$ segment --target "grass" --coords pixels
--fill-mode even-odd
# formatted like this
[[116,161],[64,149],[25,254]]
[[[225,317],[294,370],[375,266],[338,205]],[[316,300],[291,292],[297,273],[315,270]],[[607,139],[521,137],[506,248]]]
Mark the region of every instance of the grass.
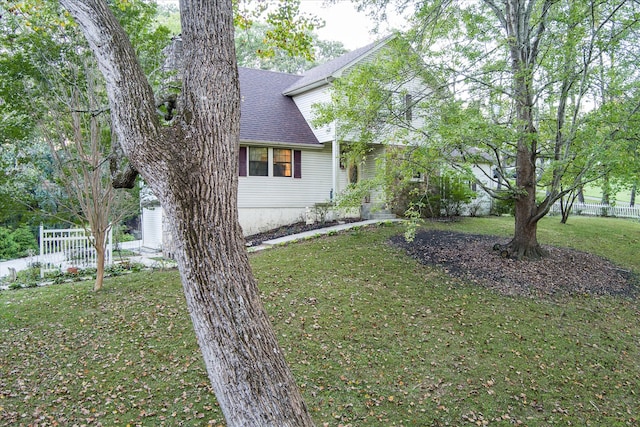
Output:
[[[441,269],[422,266],[387,244],[388,237],[403,232],[396,226],[356,230],[337,236],[328,236],[251,255],[252,264],[280,342],[318,426],[560,425],[625,426],[640,423],[640,310],[637,301],[618,298],[567,297],[556,301],[507,297],[449,278]],[[0,292],[0,425],[212,425],[224,425],[221,413],[212,396],[182,296],[178,273],[174,272],[135,273],[107,280],[104,292],[91,292],[91,282]],[[640,223],[596,218],[571,218],[568,226],[559,226],[553,217],[541,224],[540,241],[601,251],[622,266],[639,272]],[[509,235],[512,218],[480,218],[445,224],[428,224],[460,231]]]
[[[584,195],[587,200],[587,203],[599,203],[602,199],[602,187],[598,185],[590,184],[585,187],[584,191]],[[612,200],[614,200],[618,203],[628,204],[631,199],[631,191],[628,189],[621,189],[612,195]]]

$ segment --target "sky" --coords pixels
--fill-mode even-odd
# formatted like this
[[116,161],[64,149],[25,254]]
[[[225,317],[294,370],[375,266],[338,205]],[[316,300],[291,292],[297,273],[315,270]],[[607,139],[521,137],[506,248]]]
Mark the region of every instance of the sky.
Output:
[[[397,16],[392,16],[389,23],[384,23],[380,26],[378,34],[371,33],[375,26],[375,21],[363,12],[358,12],[350,0],[338,0],[333,4],[326,6],[323,0],[301,0],[301,12],[315,15],[325,20],[326,26],[315,31],[319,36],[321,40],[332,41],[340,41],[349,50],[360,48],[389,34],[393,28],[400,29],[405,21]],[[177,4],[179,0],[156,0],[158,4]]]
[[301,0],[301,11],[313,14],[323,19],[326,23],[325,27],[315,31],[322,40],[342,42],[348,50],[357,49],[389,34],[393,28],[401,28],[405,21],[397,16],[392,16],[389,22],[382,23],[377,34],[371,34],[377,23],[364,12],[358,12],[352,2],[347,0],[338,0],[336,4],[325,5],[323,0]]

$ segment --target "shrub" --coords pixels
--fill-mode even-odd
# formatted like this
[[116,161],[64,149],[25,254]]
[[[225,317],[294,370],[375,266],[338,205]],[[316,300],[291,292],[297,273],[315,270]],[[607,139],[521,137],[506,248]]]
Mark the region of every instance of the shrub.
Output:
[[25,226],[21,226],[12,231],[5,227],[0,227],[0,259],[11,259],[28,256],[30,251],[34,251],[37,250],[38,246],[36,239],[29,227]]
[[0,227],[0,259],[9,259],[16,258],[19,251],[19,247],[17,243],[13,240],[12,233],[9,229],[4,227]]
[[440,178],[438,182],[441,196],[441,204],[444,215],[448,217],[461,215],[464,206],[472,201],[476,194],[470,187],[469,182],[463,175],[446,171]]
[[504,192],[505,198],[498,198],[494,199],[494,203],[492,205],[491,214],[499,216],[505,214],[511,215],[511,216],[515,215],[515,199],[511,198],[507,198],[508,193],[506,191]]
[[12,237],[14,241],[18,246],[19,250],[18,257],[23,257],[29,255],[29,251],[38,251],[38,243],[31,229],[28,226],[24,225],[19,227],[12,232]]

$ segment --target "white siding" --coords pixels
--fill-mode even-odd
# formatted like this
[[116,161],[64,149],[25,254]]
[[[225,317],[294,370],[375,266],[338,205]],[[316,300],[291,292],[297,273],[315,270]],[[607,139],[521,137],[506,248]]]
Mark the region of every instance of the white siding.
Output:
[[348,169],[346,168],[342,168],[338,167],[337,188],[338,186],[336,194],[338,194],[346,189],[349,184],[348,175]]
[[301,173],[301,178],[264,176],[255,176],[239,177],[238,200],[238,209],[265,208],[305,208],[318,203],[330,201],[332,180],[331,146],[327,145],[323,150],[301,150],[301,157],[302,164]]
[[162,248],[162,230],[163,212],[162,208],[158,206],[158,207],[143,208],[142,213],[142,246],[148,248],[158,250]]
[[274,229],[284,225],[293,224],[299,222],[305,222],[307,218],[307,212],[311,210],[306,208],[243,208],[238,211],[240,224],[243,230],[243,234],[247,236]]
[[317,129],[311,124],[314,119],[313,105],[328,102],[330,101],[329,86],[327,85],[321,87],[293,97],[294,102],[313,131],[318,140],[323,143],[333,141],[335,134],[335,130],[333,124],[323,126]]
[[[376,146],[372,146],[372,150],[367,155],[362,168],[361,179],[368,180],[375,178],[377,174],[378,163],[380,162],[385,152],[385,146],[381,145]],[[385,198],[384,192],[382,188],[379,188],[372,191],[370,195],[372,203],[377,204],[384,202]]]
[[[493,203],[493,198],[479,186],[478,186],[476,191],[477,195],[475,199],[471,203],[476,209],[475,215],[486,215],[490,214]],[[485,185],[490,188],[495,188],[495,184],[487,177],[491,177],[493,167],[489,164],[480,164],[472,167],[472,171],[475,177]],[[470,214],[471,210],[467,208],[464,213],[466,214]]]

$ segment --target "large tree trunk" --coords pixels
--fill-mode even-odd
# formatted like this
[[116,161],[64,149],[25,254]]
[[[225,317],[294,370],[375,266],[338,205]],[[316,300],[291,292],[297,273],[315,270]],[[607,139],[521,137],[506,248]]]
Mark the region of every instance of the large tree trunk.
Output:
[[527,2],[520,0],[505,0],[503,11],[493,1],[487,1],[495,10],[505,29],[509,42],[515,108],[519,132],[516,157],[516,168],[515,223],[514,236],[508,247],[509,254],[516,258],[538,258],[545,255],[537,240],[537,225],[540,217],[536,199],[536,165],[538,137],[537,130],[534,125],[533,110],[533,71],[536,61],[538,40],[544,30],[544,19],[540,20],[535,35],[529,20],[531,16]]
[[155,111],[153,95],[138,65],[129,42],[103,0],[60,0],[80,24],[106,78],[114,129],[124,152],[160,200],[170,224],[187,304],[211,383],[229,426],[310,426],[312,421],[284,358],[259,297],[257,285],[252,273],[237,216],[237,182],[240,100],[233,36],[232,0],[181,1],[181,9],[185,70],[180,103],[182,111],[172,127],[160,127]]
[[518,259],[536,259],[547,255],[537,241],[537,227],[539,218],[537,214],[535,168],[533,157],[529,148],[530,138],[535,138],[535,131],[524,131],[519,142],[516,163],[517,176],[515,181],[520,193],[516,196],[515,207],[515,220],[514,237],[508,245],[508,251],[511,256]]

